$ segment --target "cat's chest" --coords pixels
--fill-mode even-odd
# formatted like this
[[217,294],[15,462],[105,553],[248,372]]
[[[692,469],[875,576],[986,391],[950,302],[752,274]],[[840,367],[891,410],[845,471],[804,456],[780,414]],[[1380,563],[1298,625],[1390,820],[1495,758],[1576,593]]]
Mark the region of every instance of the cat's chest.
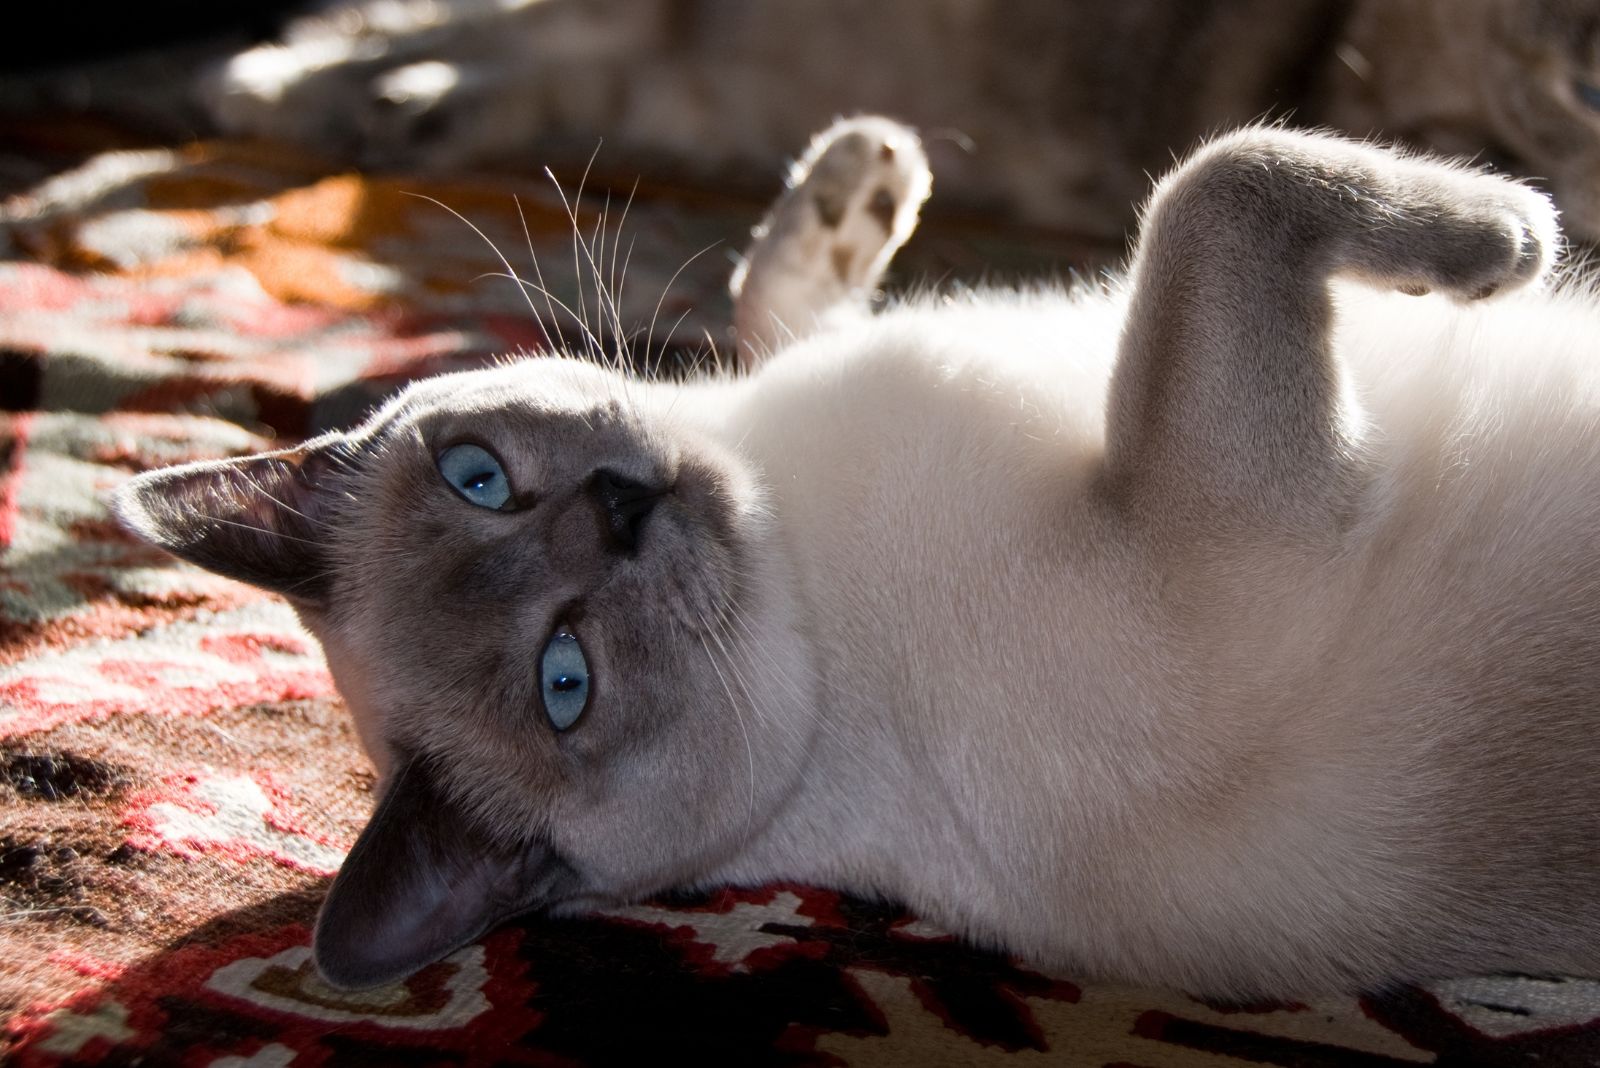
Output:
[[1098,451],[1057,402],[1053,384],[1021,381],[1003,367],[939,363],[914,352],[892,353],[788,384],[768,398],[760,425],[746,438],[746,451],[760,463],[825,683],[850,695],[926,704],[934,693],[994,697],[994,680],[1021,678],[1024,666],[1054,652],[1072,577],[1067,563],[1078,531],[1074,516]]

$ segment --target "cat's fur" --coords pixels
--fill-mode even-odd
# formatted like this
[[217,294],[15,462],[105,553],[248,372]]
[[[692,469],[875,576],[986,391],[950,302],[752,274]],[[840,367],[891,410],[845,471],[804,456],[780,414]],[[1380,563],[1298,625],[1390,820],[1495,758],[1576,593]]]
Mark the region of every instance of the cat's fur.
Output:
[[878,0],[426,0],[339,0],[288,27],[281,42],[243,52],[205,82],[210,111],[226,131],[287,139],[367,164],[453,168],[487,160],[539,163],[563,154],[587,157],[604,138],[607,156],[656,157],[653,165],[771,176],[794,145],[838,115],[870,111],[896,116],[925,130],[944,206],[1007,210],[1029,221],[1114,240],[1122,234],[1150,182],[1203,136],[1272,114],[1498,161],[1515,173],[1548,180],[1572,235],[1600,239],[1600,88],[1587,100],[1580,86],[1600,87],[1600,0]]
[[[1254,128],[1212,142],[1159,186],[1125,285],[919,299],[871,317],[863,292],[913,221],[927,178],[913,134],[883,120],[856,120],[820,138],[759,236],[739,292],[749,374],[687,383],[643,382],[573,358],[542,358],[417,383],[359,428],[282,452],[149,473],[118,493],[117,512],[136,531],[196,563],[286,594],[318,637],[382,776],[384,799],[331,889],[316,932],[317,963],[332,983],[364,986],[405,975],[508,915],[538,906],[569,910],[680,887],[791,878],[895,898],[973,939],[1061,967],[1225,995],[1290,995],[1416,976],[1508,969],[1600,975],[1600,306],[1587,288],[1541,289],[1558,239],[1548,201],[1520,185],[1331,138]],[[583,638],[594,672],[589,708],[561,734],[540,711],[539,650],[563,619]],[[518,494],[509,513],[472,506],[444,482],[435,457],[464,438],[494,449]],[[619,542],[615,475],[670,492]]]

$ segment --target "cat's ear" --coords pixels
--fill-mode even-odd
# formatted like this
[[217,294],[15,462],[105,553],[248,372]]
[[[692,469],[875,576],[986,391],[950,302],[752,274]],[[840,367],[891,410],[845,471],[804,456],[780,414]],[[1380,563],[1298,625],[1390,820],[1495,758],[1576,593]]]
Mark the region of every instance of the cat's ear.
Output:
[[569,888],[572,870],[541,845],[507,845],[481,833],[434,783],[425,763],[414,759],[401,766],[335,879],[319,914],[314,939],[314,960],[324,980],[339,988],[361,989],[399,980],[471,941],[499,921],[542,904]]
[[112,508],[122,523],[144,539],[208,570],[312,604],[324,603],[327,592],[325,533],[334,492],[328,487],[332,476],[351,462],[345,438],[334,434],[292,449],[234,459],[198,462],[144,473],[120,488],[112,498]]

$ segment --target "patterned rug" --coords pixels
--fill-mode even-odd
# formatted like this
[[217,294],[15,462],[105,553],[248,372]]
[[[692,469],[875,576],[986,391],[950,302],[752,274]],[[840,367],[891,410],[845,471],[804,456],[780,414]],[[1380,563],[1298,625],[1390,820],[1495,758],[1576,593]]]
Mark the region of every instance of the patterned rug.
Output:
[[[965,946],[896,907],[804,886],[772,886],[651,902],[582,920],[515,922],[397,986],[354,995],[325,988],[309,966],[309,932],[321,894],[370,809],[372,779],[316,648],[280,601],[172,561],[132,541],[108,519],[104,496],[133,473],[176,461],[237,454],[349,423],[399,382],[562,338],[581,346],[580,319],[641,362],[679,372],[725,348],[723,279],[760,206],[594,174],[575,207],[545,178],[485,177],[452,184],[326,174],[313,162],[238,144],[98,154],[0,204],[0,938],[0,1057],[17,1066],[634,1065],[672,1062],[750,1065],[1134,1065],[1163,1068],[1275,1065],[1567,1065],[1600,1063],[1600,984],[1539,976],[1477,979],[1301,1003],[1217,1006],[1171,992],[1083,982]],[[1071,262],[1073,247],[954,225],[920,237],[903,273],[939,280]],[[592,282],[626,278],[615,311]],[[550,297],[499,278],[511,268]]]

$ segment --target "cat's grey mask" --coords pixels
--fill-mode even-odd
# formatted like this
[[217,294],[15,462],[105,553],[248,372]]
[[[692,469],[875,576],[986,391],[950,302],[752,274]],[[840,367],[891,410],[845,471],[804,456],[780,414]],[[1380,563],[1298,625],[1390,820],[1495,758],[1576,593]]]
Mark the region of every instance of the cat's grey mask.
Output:
[[[356,431],[319,438],[295,449],[151,472],[132,481],[114,500],[118,516],[139,535],[202,567],[285,595],[317,637],[383,778],[383,798],[330,890],[314,940],[317,965],[335,985],[366,986],[402,977],[510,915],[540,907],[636,896],[690,880],[732,850],[758,810],[757,783],[725,772],[746,765],[745,740],[725,725],[741,715],[714,662],[737,637],[713,632],[729,616],[752,619],[750,554],[759,546],[737,464],[631,403],[646,387],[569,360],[542,359],[420,383]],[[792,770],[762,776],[761,791],[782,789]]]

